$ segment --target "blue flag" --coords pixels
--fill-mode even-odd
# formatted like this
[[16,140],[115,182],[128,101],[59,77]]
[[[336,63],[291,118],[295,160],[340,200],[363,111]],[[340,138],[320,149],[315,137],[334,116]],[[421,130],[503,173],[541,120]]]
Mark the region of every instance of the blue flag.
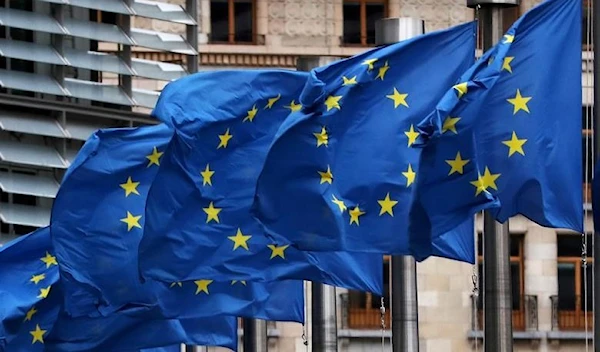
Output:
[[146,312],[149,317],[186,318],[210,317],[216,315],[230,315],[261,319],[303,322],[304,302],[303,283],[299,281],[288,281],[265,283],[232,284],[230,279],[216,280],[197,277],[185,282],[162,283],[154,281],[141,282],[139,278],[137,249],[142,236],[144,223],[148,220],[144,214],[147,194],[162,160],[162,155],[173,132],[165,125],[147,127],[100,130],[90,137],[67,172],[54,202],[50,227],[66,295],[65,310],[73,316],[107,316],[117,311],[132,312]]
[[302,252],[286,243],[274,242],[266,237],[261,226],[250,214],[256,181],[268,149],[278,128],[290,113],[299,109],[298,97],[308,77],[307,73],[287,71],[225,71],[196,74],[169,84],[162,93],[154,113],[157,118],[174,127],[175,131],[150,191],[146,208],[146,222],[140,248],[140,266],[143,277],[170,282],[200,277],[266,281],[286,279],[305,279],[347,288],[382,293],[383,273],[383,260],[381,255],[352,254],[340,252],[324,253]]
[[414,255],[418,260],[434,255],[473,262],[473,221],[466,222],[454,232],[438,239],[441,243],[434,247],[418,214],[411,216],[415,184],[421,174],[418,163],[420,150],[412,147],[418,137],[417,124],[434,109],[437,102],[447,90],[473,62],[475,42],[475,23],[468,23],[446,30],[423,35],[409,40],[375,49],[360,55],[313,70],[301,97],[303,109],[286,120],[270,150],[258,181],[254,209],[256,215],[272,237],[285,239],[303,250],[341,250]]
[[45,228],[21,237],[0,249],[0,264],[2,268],[0,275],[0,351],[117,351],[136,352],[142,350],[146,352],[158,352],[158,350],[144,348],[163,346],[176,343],[186,343],[237,348],[237,319],[233,317],[214,317],[210,319],[168,320],[151,320],[132,317],[119,313],[108,317],[90,318],[71,318],[62,311],[63,294],[56,257],[51,245],[49,228]]
[[[486,53],[476,64],[463,75],[455,89],[448,91],[434,112],[420,127],[425,145],[421,161],[422,177],[418,186],[423,207],[428,210],[435,233],[444,232],[466,217],[482,209],[492,207],[491,211],[499,222],[503,222],[516,215],[521,214],[542,226],[583,231],[581,136],[581,1],[563,0],[549,0],[527,12],[514,24],[500,42]],[[452,131],[447,130],[448,125],[454,126]]]

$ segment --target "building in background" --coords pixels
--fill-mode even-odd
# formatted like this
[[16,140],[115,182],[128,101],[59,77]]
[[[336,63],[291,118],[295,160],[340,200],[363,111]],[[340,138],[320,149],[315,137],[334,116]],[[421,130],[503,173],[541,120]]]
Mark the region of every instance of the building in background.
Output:
[[[62,176],[82,144],[95,129],[102,127],[136,126],[155,122],[147,115],[165,84],[186,74],[198,59],[198,70],[261,68],[295,68],[297,57],[307,55],[348,57],[373,47],[375,39],[375,21],[381,18],[409,16],[423,19],[428,32],[472,20],[476,14],[461,0],[174,0],[158,2],[143,0],[0,0],[0,125],[0,243],[48,224],[50,208]],[[511,265],[513,300],[513,324],[516,351],[584,351],[586,338],[591,342],[592,331],[591,274],[594,263],[591,254],[591,214],[585,214],[588,246],[586,264],[582,264],[582,236],[568,232],[544,229],[522,218],[511,219]],[[483,321],[481,300],[477,300],[483,281],[481,270],[483,258],[480,246],[477,265],[473,266],[442,259],[430,259],[417,265],[421,351],[482,351]],[[381,349],[381,297],[361,292],[338,289],[338,325],[341,351],[372,351]],[[583,27],[583,112],[584,177],[586,209],[590,209],[589,183],[592,176],[592,56],[586,35],[590,22],[584,10]],[[305,351],[300,324],[269,323],[269,351]],[[522,0],[521,7],[503,10],[506,29],[522,13],[536,4],[539,0]],[[390,323],[389,295],[385,295],[384,335],[389,351]],[[386,260],[386,289],[391,274]],[[305,330],[310,341],[310,314]],[[480,239],[482,221],[477,219]],[[189,13],[198,12],[197,22]],[[185,7],[196,2],[195,10]]]

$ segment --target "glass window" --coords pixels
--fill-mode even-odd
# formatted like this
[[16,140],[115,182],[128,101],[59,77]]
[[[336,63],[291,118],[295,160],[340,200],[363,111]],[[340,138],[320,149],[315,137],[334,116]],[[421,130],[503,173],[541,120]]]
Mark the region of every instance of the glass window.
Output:
[[343,5],[343,32],[344,30],[343,42],[347,44],[361,44],[361,33],[360,10],[360,3],[356,2],[346,1]]
[[254,43],[254,0],[211,0],[210,5],[211,29],[210,38],[211,42],[222,43]]
[[[513,311],[520,311],[523,309],[522,302],[524,297],[523,286],[524,273],[523,258],[523,237],[519,235],[511,235],[510,242],[510,258],[511,280],[512,304]],[[484,292],[484,274],[483,261],[484,263],[483,250],[482,235],[478,234],[478,287],[480,292]],[[483,295],[480,295],[478,303],[478,309],[483,309]]]
[[[580,235],[559,235],[557,239],[557,262],[558,284],[557,310],[556,314],[558,325],[561,329],[572,330],[583,330],[585,326],[586,315],[591,322],[592,306],[592,273],[593,269],[592,246],[592,235],[587,235],[587,271],[584,267],[581,259],[582,251],[582,239]],[[587,288],[587,301],[586,298],[586,286]]]
[[[348,321],[348,327],[355,329],[381,329],[381,317],[380,313],[381,297],[371,293],[353,290],[349,290],[348,295],[347,313]],[[387,255],[384,260],[383,274],[384,276],[384,305],[386,308],[386,327],[390,324],[389,318],[390,296],[389,297],[390,284],[389,280],[390,276],[390,262]]]
[[387,4],[385,0],[352,0],[343,2],[343,43],[353,45],[375,45],[375,24],[378,20],[386,17],[387,8]]

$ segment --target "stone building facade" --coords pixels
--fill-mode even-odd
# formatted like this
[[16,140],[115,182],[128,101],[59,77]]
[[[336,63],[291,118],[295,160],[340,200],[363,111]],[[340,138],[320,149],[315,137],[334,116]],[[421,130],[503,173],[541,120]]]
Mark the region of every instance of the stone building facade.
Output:
[[[466,7],[464,0],[199,0],[199,34],[200,70],[256,68],[279,68],[294,69],[298,57],[304,55],[346,57],[365,51],[374,44],[374,20],[383,17],[416,17],[424,20],[427,32],[474,20],[475,11]],[[588,249],[586,264],[582,264],[582,235],[542,228],[519,216],[510,221],[514,340],[516,351],[584,351],[593,331],[591,299],[591,275],[593,259]],[[483,351],[481,304],[477,302],[475,286],[481,287],[481,252],[475,266],[434,257],[418,264],[418,282],[419,328],[421,351],[429,352],[450,351]],[[390,351],[390,336],[389,295],[384,297],[386,330],[381,331],[380,298],[369,294],[338,289],[338,322],[340,351],[358,352],[380,350],[383,336],[386,351]],[[288,323],[273,323],[269,330],[269,352],[305,351],[302,325]],[[584,106],[582,113],[585,122],[591,102],[591,56],[584,44],[583,62]],[[163,31],[185,31],[174,24],[136,18],[134,26]],[[539,0],[523,0],[519,9],[505,9],[505,26],[509,25],[522,13],[536,4]],[[138,80],[135,85],[143,89],[161,90],[163,82]],[[586,213],[587,247],[592,248],[590,214]],[[161,61],[180,62],[186,58],[173,54],[162,54]],[[151,51],[136,50],[136,57],[156,59],[157,54]],[[310,313],[305,331],[310,342]],[[592,135],[588,129],[583,135],[583,144]],[[478,229],[481,238],[481,219],[477,217]],[[385,274],[391,275],[386,262]],[[115,49],[106,45],[106,52]],[[181,4],[185,0],[170,0]],[[591,180],[590,174],[582,182]],[[389,277],[385,284],[389,289]]]

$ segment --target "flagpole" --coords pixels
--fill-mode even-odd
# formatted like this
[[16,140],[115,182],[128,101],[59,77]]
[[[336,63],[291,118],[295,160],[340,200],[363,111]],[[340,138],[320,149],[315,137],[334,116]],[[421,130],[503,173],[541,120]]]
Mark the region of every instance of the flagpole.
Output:
[[[198,19],[198,0],[186,0],[185,7],[186,11],[194,21],[194,24],[186,24],[186,39],[193,49],[196,51],[198,50],[198,27],[197,23]],[[188,55],[186,59],[187,61],[187,69],[189,74],[197,73],[198,69],[198,54],[194,54],[192,55]],[[199,347],[192,345],[184,345],[186,352],[199,352],[201,347]]]
[[255,319],[249,319],[243,318],[243,352],[267,352],[267,324],[265,320]]
[[[509,352],[513,350],[512,321],[512,299],[510,261],[510,245],[509,222],[502,224],[496,221],[491,213],[485,211],[484,218],[484,231],[483,236],[484,264],[484,350],[488,352],[493,351]],[[500,41],[504,34],[503,21],[503,8],[519,5],[519,0],[467,0],[467,7],[477,7],[479,11],[479,23],[482,35],[483,49],[487,50]]]
[[[312,352],[338,352],[336,291],[334,286],[327,285],[315,282],[311,282],[311,294],[312,344]],[[314,68],[328,64],[339,59],[338,57],[316,56],[310,57],[299,57],[297,63],[297,71],[309,71]]]
[[[594,76],[593,80],[594,88],[594,107],[593,111],[594,125],[594,137],[596,157],[600,156],[600,144],[598,141],[600,134],[600,75],[597,74],[600,72],[600,60],[595,60],[600,57],[600,36],[598,34],[600,30],[600,4],[600,0],[594,0],[592,5],[593,17],[593,35],[592,39],[593,43],[594,60],[593,67]],[[600,275],[600,265],[595,264],[593,267],[594,280],[593,285],[593,301],[594,333],[593,337],[594,351],[600,352]],[[593,257],[600,256],[600,240],[595,238],[598,234],[594,233],[593,246]]]
[[[392,291],[391,295],[392,333],[392,352],[419,352],[418,316],[416,270],[416,262],[412,256],[391,256],[391,270],[392,276],[391,281]],[[383,45],[395,43],[424,33],[424,21],[413,18],[387,18],[376,22],[376,45]]]

